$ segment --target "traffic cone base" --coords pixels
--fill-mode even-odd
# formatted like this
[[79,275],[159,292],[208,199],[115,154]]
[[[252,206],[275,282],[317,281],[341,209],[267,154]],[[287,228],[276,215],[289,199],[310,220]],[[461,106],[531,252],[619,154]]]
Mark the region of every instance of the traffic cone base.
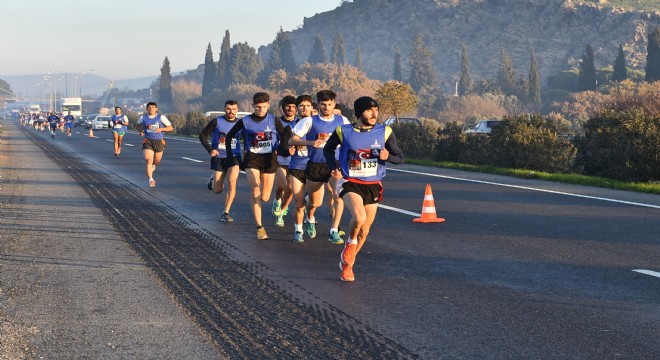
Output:
[[94,137],[93,132],[93,130],[90,126],[88,137]]
[[434,201],[430,184],[427,184],[424,199],[421,216],[422,217],[413,219],[413,222],[426,223],[440,223],[445,221],[445,219],[437,217],[435,208]]

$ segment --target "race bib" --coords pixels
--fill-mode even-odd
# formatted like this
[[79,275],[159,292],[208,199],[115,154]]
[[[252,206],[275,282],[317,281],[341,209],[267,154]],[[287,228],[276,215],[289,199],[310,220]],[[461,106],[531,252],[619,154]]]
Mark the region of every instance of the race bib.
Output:
[[[219,138],[218,149],[221,150],[226,150],[226,148],[225,144],[226,138],[225,137],[221,137]],[[236,149],[237,147],[237,140],[236,138],[232,138],[231,143],[231,147],[232,149]]]
[[150,125],[148,126],[148,130],[151,131],[157,131],[155,130],[159,129],[159,125],[157,122],[156,124]]
[[123,129],[123,125],[121,124],[115,124],[114,127],[116,129]]
[[302,157],[307,157],[309,156],[308,151],[308,147],[306,146],[296,146],[296,152],[297,156]]
[[256,132],[251,143],[250,152],[258,154],[265,154],[272,153],[272,132]]
[[378,156],[372,156],[372,152],[371,149],[358,149],[356,152],[352,151],[349,155],[349,177],[369,177],[377,175],[378,165]]
[[331,133],[318,133],[317,135],[317,139],[323,141],[324,143],[327,142],[331,135]]

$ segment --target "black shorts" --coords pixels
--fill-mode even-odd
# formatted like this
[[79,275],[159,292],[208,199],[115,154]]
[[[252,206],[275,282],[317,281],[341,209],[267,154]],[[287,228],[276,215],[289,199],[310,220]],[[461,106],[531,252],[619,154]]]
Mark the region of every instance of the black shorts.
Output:
[[316,163],[309,161],[306,166],[305,173],[306,179],[312,182],[320,182],[327,183],[331,177],[331,173],[326,163]]
[[347,181],[342,184],[342,189],[338,197],[343,197],[343,195],[349,192],[355,193],[361,196],[363,200],[363,204],[366,205],[378,203],[382,198],[382,193],[383,189],[381,183],[373,184],[363,184]]
[[158,140],[145,138],[142,144],[142,148],[143,150],[148,149],[152,150],[157,153],[159,152],[163,152],[165,148],[165,141],[164,139],[160,139]]
[[306,184],[306,181],[305,170],[288,168],[288,175],[293,177],[299,180],[302,184]]
[[221,158],[217,156],[211,159],[211,168],[215,171],[226,172],[230,168],[234,166],[240,166],[241,161],[241,157],[236,155],[231,158]]
[[261,154],[257,154],[248,152],[245,154],[245,158],[243,162],[244,168],[249,168],[256,169],[263,173],[275,173],[278,167],[275,153]]

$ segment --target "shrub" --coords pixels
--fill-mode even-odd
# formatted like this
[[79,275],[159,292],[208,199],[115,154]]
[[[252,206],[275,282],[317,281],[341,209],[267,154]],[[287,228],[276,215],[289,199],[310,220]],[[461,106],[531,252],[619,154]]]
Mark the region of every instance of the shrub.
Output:
[[405,157],[410,157],[420,159],[431,159],[433,156],[433,152],[435,145],[435,134],[429,125],[425,124],[421,127],[414,124],[399,124],[391,126],[397,139],[399,145]]

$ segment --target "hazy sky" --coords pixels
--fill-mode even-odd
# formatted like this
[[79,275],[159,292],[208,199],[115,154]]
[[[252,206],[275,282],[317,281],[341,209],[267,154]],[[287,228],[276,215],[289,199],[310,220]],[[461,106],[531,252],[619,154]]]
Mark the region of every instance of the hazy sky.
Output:
[[287,32],[302,26],[304,18],[334,9],[341,4],[340,0],[257,0],[251,1],[199,0],[7,0],[2,3],[2,18],[0,22],[0,75],[16,75],[45,74],[52,70],[56,73],[80,73],[93,69],[93,74],[116,80],[158,75],[165,55],[170,61],[172,73],[192,69],[203,63],[207,46],[210,41],[216,62],[225,30],[229,30],[231,43],[246,42],[256,49],[273,41],[280,26]]

